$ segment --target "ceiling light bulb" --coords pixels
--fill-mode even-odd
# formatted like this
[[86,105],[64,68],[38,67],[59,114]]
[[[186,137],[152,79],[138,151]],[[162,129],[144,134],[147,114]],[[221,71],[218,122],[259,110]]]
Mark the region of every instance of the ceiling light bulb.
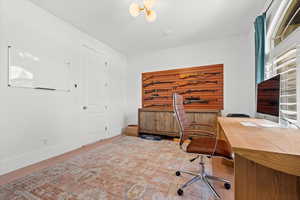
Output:
[[146,19],[148,22],[152,22],[156,20],[157,16],[155,12],[156,11],[151,10],[148,10],[146,15]]
[[130,6],[129,10],[130,14],[134,17],[137,17],[140,13],[140,6],[136,3],[132,3]]
[[144,0],[144,5],[147,9],[151,9],[154,5],[156,1],[157,0]]

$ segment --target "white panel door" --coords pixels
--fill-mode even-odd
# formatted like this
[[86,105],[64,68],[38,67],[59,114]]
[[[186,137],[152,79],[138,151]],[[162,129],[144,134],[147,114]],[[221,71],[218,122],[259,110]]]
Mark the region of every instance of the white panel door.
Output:
[[82,75],[83,90],[83,104],[82,108],[83,112],[83,124],[84,132],[88,135],[88,139],[92,142],[109,137],[108,116],[108,72],[107,68],[108,64],[105,55],[92,48],[83,45],[81,64],[82,63],[81,71]]

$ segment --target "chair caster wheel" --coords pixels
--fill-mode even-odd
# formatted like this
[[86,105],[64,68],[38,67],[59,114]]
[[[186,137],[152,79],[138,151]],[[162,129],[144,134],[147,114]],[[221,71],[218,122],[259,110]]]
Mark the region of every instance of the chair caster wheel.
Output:
[[178,171],[176,171],[176,176],[180,176],[182,174]]
[[229,190],[231,188],[231,184],[229,183],[224,183],[224,185],[225,189]]
[[178,195],[181,196],[183,195],[183,190],[182,189],[178,189],[177,192]]

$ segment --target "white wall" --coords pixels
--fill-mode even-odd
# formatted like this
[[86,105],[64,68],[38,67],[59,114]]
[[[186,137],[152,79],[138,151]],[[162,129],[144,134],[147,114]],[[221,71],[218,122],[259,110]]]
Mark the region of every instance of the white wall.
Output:
[[137,116],[138,110],[141,106],[141,73],[146,72],[179,68],[185,67],[198,66],[213,64],[224,64],[224,113],[245,113],[254,116],[255,106],[255,77],[254,54],[254,33],[252,32],[247,35],[226,38],[222,40],[208,41],[196,44],[169,49],[132,56],[128,58],[127,98],[128,103],[127,116],[128,123],[137,123]]
[[[109,79],[110,83],[110,110],[108,118],[111,126],[111,135],[117,135],[127,123],[137,123],[137,112],[141,104],[141,73],[144,72],[221,63],[225,64],[225,72],[224,76],[225,84],[224,92],[225,96],[224,102],[225,108],[224,113],[235,112],[254,114],[255,108],[254,40],[252,31],[249,35],[239,36],[206,42],[132,56],[127,59],[122,55],[100,42],[79,31],[68,24],[36,6],[26,0],[0,0],[0,115],[0,174],[58,155],[91,142],[91,137],[81,131],[82,101],[82,90],[74,88],[71,93],[43,91],[28,89],[7,88],[7,46],[9,42],[22,41],[36,37],[37,32],[41,32],[49,41],[53,39],[64,44],[66,54],[72,58],[72,80],[80,84],[80,43],[90,44],[108,56],[110,61]],[[43,144],[46,139],[48,144]]]
[[[110,101],[110,110],[108,118],[111,125],[110,131],[112,136],[120,133],[125,124],[125,108],[126,100],[125,96],[124,78],[126,63],[125,57],[104,44],[95,40],[54,16],[25,0],[0,0],[0,115],[0,174],[34,163],[65,152],[91,142],[90,137],[80,130],[80,118],[82,115],[82,90],[73,88],[71,93],[61,92],[52,92],[29,89],[7,88],[7,46],[9,42],[17,43],[25,41],[29,38],[38,38],[38,36],[43,35],[45,40],[60,42],[62,44],[67,56],[72,58],[72,80],[80,85],[81,83],[79,70],[80,66],[80,46],[82,42],[92,45],[109,57],[110,63],[109,79],[110,81],[109,95]],[[36,40],[36,44],[43,41]]]

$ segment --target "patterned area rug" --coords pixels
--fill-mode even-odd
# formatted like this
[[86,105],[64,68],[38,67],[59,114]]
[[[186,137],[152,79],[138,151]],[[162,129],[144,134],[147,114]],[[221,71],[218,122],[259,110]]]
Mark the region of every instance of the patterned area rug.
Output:
[[[179,199],[202,200],[207,200],[211,198],[211,195],[203,183],[199,182],[185,189],[184,196],[179,197],[176,192],[179,186],[192,177],[187,176],[175,177],[175,171],[179,169],[193,170],[198,171],[198,161],[191,164],[188,160],[193,156],[185,153],[180,150],[177,143],[170,141],[149,141],[133,137],[123,137],[110,143],[104,144],[90,151],[78,155],[66,161],[34,173],[5,185],[0,186],[0,200],[115,200],[119,199],[130,200],[175,200]],[[211,165],[207,159],[207,171],[211,173]]]

